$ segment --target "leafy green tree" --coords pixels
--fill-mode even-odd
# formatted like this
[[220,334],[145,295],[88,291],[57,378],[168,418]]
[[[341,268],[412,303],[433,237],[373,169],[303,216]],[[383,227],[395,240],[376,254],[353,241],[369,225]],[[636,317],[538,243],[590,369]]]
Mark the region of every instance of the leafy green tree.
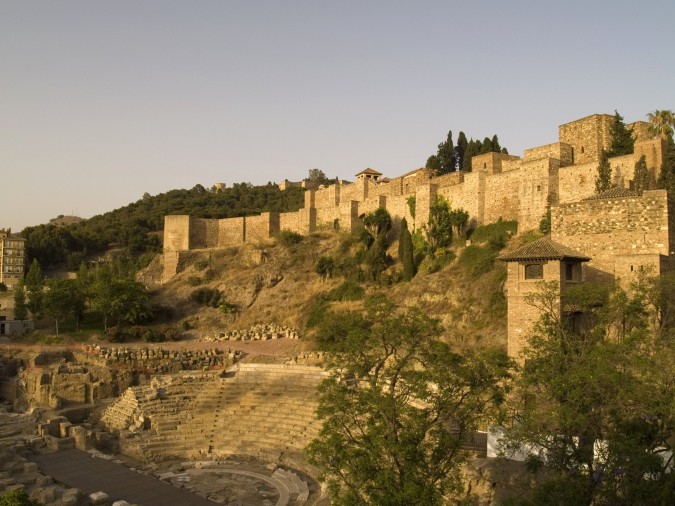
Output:
[[609,162],[609,157],[607,152],[603,149],[597,171],[597,175],[595,181],[595,185],[596,193],[601,193],[608,190],[612,187],[612,169]]
[[563,295],[563,307],[572,308],[586,318],[585,324],[572,326],[558,310],[559,289],[556,283],[542,283],[539,293],[530,298],[530,303],[542,310],[542,317],[529,338],[525,353],[525,366],[517,383],[515,411],[519,420],[508,433],[513,446],[527,445],[538,450],[531,458],[531,464],[546,465],[551,472],[545,482],[532,491],[530,499],[520,504],[552,504],[597,505],[634,504],[649,505],[672,504],[675,500],[675,476],[669,471],[670,459],[666,457],[673,449],[672,445],[675,428],[675,391],[670,373],[675,365],[675,342],[649,323],[652,313],[648,294],[654,282],[646,277],[632,284],[629,291],[583,285]]
[[398,251],[399,259],[402,265],[403,274],[402,275],[404,280],[409,281],[414,277],[416,272],[415,265],[412,238],[410,231],[408,230],[407,221],[403,219],[400,226],[401,226]]
[[412,195],[408,197],[407,196],[406,203],[407,203],[410,214],[414,221],[416,214],[416,195]]
[[375,212],[368,213],[364,216],[363,221],[365,227],[369,234],[375,238],[381,235],[386,235],[392,227],[392,221],[389,213],[385,208],[381,207],[374,211]]
[[466,355],[455,354],[440,338],[442,331],[439,323],[416,309],[400,310],[382,296],[365,300],[366,314],[343,313],[337,318],[336,327],[331,328],[334,353],[327,361],[333,375],[322,384],[318,415],[324,424],[319,437],[308,446],[310,462],[321,467],[334,504],[419,505],[429,506],[445,504],[448,497],[461,491],[463,487],[460,468],[467,456],[462,444],[473,431],[497,414],[505,395],[509,364],[504,354],[488,352]]
[[44,288],[45,282],[39,262],[35,258],[31,264],[25,279],[25,285],[28,301],[27,306],[34,318],[38,319],[41,315],[43,307]]
[[469,216],[468,212],[463,209],[459,208],[460,209],[454,209],[450,211],[450,222],[452,226],[455,233],[460,236],[465,234],[468,223]]
[[640,193],[641,193],[645,190],[652,190],[655,186],[655,182],[647,167],[646,158],[643,154],[635,165],[633,181],[632,182],[632,189]]
[[14,319],[19,320],[25,320],[28,316],[28,309],[26,301],[26,296],[25,289],[23,281],[19,281],[16,285],[14,289]]
[[452,241],[452,222],[450,205],[444,197],[438,196],[430,208],[429,220],[425,228],[428,243],[431,249],[432,253],[438,248],[448,247]]
[[85,296],[76,280],[66,279],[61,280],[57,279],[50,279],[47,283],[47,289],[44,295],[44,310],[46,315],[52,317],[55,323],[55,330],[57,337],[59,333],[59,320],[63,320],[69,315],[73,315],[76,325],[76,330],[79,330],[79,322],[85,310]]
[[366,265],[370,278],[374,281],[378,279],[380,274],[386,270],[389,262],[389,258],[387,254],[387,242],[385,234],[379,234],[374,240],[372,244],[365,253],[364,261]]
[[442,169],[440,161],[437,155],[432,155],[428,157],[428,158],[425,165],[425,168],[432,170],[435,174],[439,174],[440,173]]
[[626,126],[621,115],[616,110],[610,127],[610,131],[611,145],[607,156],[612,157],[630,154],[634,153],[634,139],[631,132]]

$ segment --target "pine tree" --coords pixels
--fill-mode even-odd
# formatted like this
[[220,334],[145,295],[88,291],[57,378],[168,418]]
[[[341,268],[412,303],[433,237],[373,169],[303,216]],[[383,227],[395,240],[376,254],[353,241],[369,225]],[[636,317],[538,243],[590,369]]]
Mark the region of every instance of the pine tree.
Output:
[[402,265],[403,274],[402,275],[404,280],[408,281],[414,277],[415,273],[414,255],[413,250],[412,237],[408,229],[407,222],[404,217],[401,223],[401,229],[399,239],[399,245],[398,249],[399,259]]
[[464,157],[462,163],[462,169],[467,172],[470,172],[472,169],[471,160],[473,156],[480,154],[480,151],[477,145],[478,141],[474,141],[472,138],[467,145],[467,147],[464,153]]
[[612,185],[611,181],[612,171],[608,158],[608,154],[604,149],[601,154],[600,162],[597,170],[598,174],[596,177],[595,183],[596,193],[600,193],[606,191],[610,189]]
[[612,157],[630,154],[634,153],[634,139],[631,132],[627,129],[622,117],[615,109],[615,114],[612,123],[610,127],[611,145],[608,156]]

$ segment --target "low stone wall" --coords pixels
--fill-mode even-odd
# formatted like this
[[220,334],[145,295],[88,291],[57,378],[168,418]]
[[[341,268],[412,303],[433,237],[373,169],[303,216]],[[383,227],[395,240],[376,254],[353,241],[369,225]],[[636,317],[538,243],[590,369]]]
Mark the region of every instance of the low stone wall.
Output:
[[236,350],[223,350],[214,348],[205,350],[175,350],[151,347],[136,348],[101,346],[87,346],[86,351],[104,360],[106,365],[110,366],[125,367],[160,373],[168,373],[189,370],[197,370],[220,369],[233,364],[241,358],[243,352]]

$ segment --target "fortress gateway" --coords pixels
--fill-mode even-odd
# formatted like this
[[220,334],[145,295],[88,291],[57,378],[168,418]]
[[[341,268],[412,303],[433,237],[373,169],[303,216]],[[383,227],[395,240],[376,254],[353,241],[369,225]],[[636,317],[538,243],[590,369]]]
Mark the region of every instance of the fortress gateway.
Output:
[[[560,126],[558,142],[525,150],[523,158],[495,152],[472,157],[471,172],[458,171],[435,178],[429,169],[421,168],[391,179],[372,169],[363,169],[352,183],[343,182],[306,191],[304,207],[296,212],[223,219],[202,219],[189,216],[165,216],[163,281],[167,281],[176,274],[182,253],[193,249],[218,248],[267,239],[284,229],[304,234],[323,229],[353,230],[365,214],[381,207],[386,208],[395,221],[405,218],[411,228],[420,228],[428,222],[430,206],[438,195],[445,197],[454,209],[463,208],[475,225],[492,223],[500,219],[517,220],[520,231],[535,229],[550,209],[552,220],[552,237],[504,258],[509,264],[508,292],[509,310],[509,353],[516,357],[522,347],[522,340],[536,316],[523,300],[533,290],[536,280],[559,280],[562,287],[586,279],[620,278],[629,280],[640,266],[651,265],[657,274],[670,268],[675,248],[674,205],[666,190],[653,190],[640,193],[632,191],[635,165],[643,155],[652,178],[658,178],[666,142],[648,135],[648,123],[642,122],[628,124],[636,141],[633,154],[610,158],[614,188],[603,194],[596,194],[595,181],[602,150],[610,148],[612,115],[596,114]],[[415,196],[415,218],[411,216],[408,200]]]

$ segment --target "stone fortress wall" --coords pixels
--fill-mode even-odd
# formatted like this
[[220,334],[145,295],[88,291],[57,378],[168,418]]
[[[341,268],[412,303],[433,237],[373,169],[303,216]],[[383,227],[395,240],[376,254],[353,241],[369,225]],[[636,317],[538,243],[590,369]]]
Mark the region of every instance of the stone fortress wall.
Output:
[[[203,219],[187,216],[166,216],[164,233],[165,279],[174,275],[180,252],[194,249],[226,247],[247,242],[256,242],[270,238],[285,229],[304,234],[323,229],[352,230],[360,225],[360,217],[380,207],[387,208],[395,221],[406,218],[410,228],[421,228],[427,221],[431,204],[437,196],[444,196],[454,208],[462,208],[468,212],[473,223],[478,225],[496,221],[500,218],[518,220],[520,230],[535,229],[552,205],[578,202],[595,193],[595,179],[601,151],[610,147],[610,127],[613,115],[595,114],[560,126],[558,142],[525,150],[523,158],[496,152],[472,157],[472,172],[459,171],[434,178],[429,169],[419,168],[394,179],[385,178],[377,171],[367,169],[358,174],[354,182],[339,181],[335,184],[306,191],[304,207],[297,212],[281,213],[266,213],[256,216],[221,219]],[[631,186],[635,163],[645,154],[649,170],[657,178],[663,156],[663,140],[649,138],[646,122],[637,122],[629,125],[636,139],[634,154],[610,159],[615,181],[627,188]],[[416,198],[416,217],[412,218],[407,201],[411,196]]]

